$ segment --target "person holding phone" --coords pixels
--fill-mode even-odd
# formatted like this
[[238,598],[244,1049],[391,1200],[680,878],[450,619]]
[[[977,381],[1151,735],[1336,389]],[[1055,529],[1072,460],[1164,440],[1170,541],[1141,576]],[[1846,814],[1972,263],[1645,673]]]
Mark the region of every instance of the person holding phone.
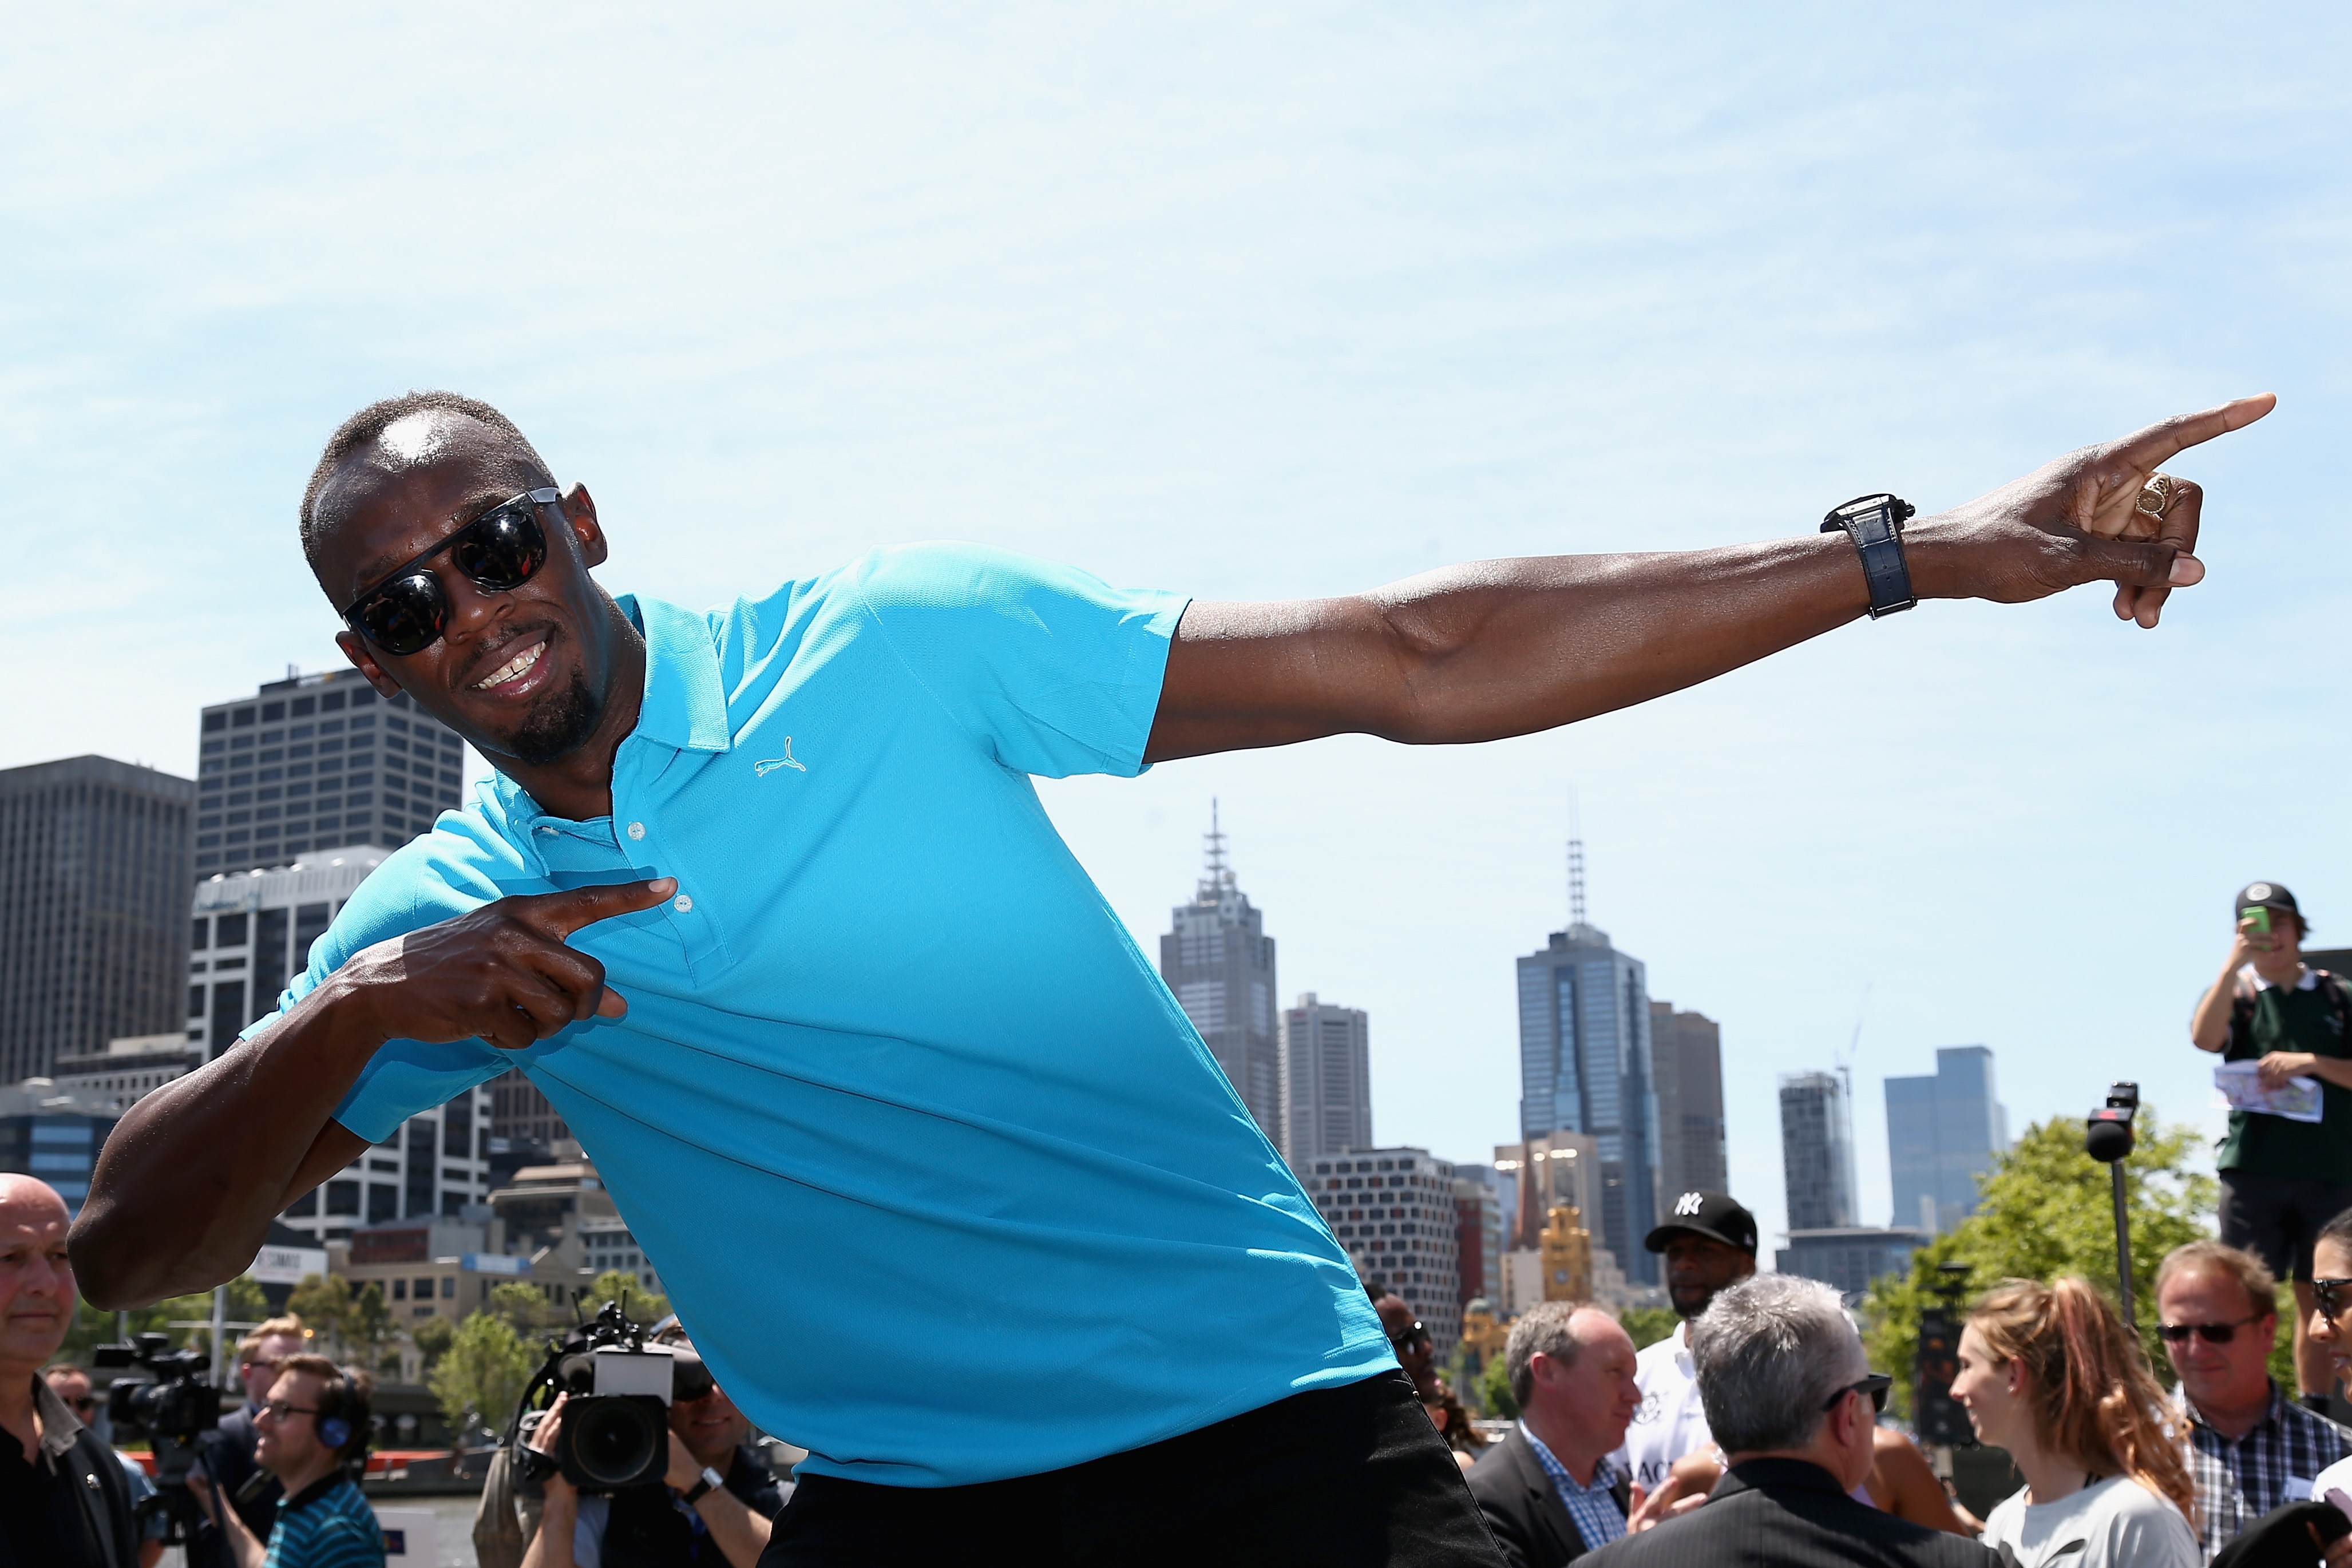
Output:
[[2294,1334],[2300,1397],[2311,1408],[2325,1409],[2335,1381],[2330,1358],[2308,1340],[2314,1241],[2323,1225],[2352,1205],[2352,1045],[2347,1045],[2347,1019],[2352,1019],[2352,990],[2341,977],[2305,965],[2300,949],[2309,928],[2291,890],[2273,881],[2253,881],[2234,900],[2237,927],[2221,974],[2202,996],[2190,1021],[2193,1044],[2229,1061],[2255,1061],[2266,1085],[2294,1078],[2317,1079],[2322,1088],[2320,1121],[2233,1109],[2219,1158],[2221,1242],[2253,1254],[2279,1278],[2292,1278],[2299,1310]]

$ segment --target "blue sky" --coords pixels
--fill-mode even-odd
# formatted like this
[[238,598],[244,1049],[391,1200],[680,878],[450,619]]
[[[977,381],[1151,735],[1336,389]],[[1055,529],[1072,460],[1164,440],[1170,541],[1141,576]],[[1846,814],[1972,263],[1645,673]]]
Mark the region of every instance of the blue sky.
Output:
[[971,537],[1214,598],[1329,595],[1465,557],[1695,546],[1809,531],[1830,504],[1879,487],[1943,508],[2072,447],[2231,394],[2280,392],[2272,419],[2173,466],[2208,485],[2207,582],[2143,635],[2087,592],[2027,608],[1942,605],[1843,632],[1696,691],[1559,733],[1477,749],[1414,752],[1359,739],[1043,786],[1049,807],[1147,949],[1191,884],[1212,795],[1280,952],[1282,985],[1371,1010],[1378,1134],[1468,1160],[1514,1131],[1513,959],[1561,922],[1567,792],[1580,795],[1595,921],[1649,963],[1653,991],[1723,1023],[1735,1189],[1780,1223],[1775,1074],[1828,1065],[1856,1023],[1865,1218],[1887,1217],[1879,1076],[1928,1069],[1937,1044],[1991,1045],[2014,1123],[2084,1109],[2128,1074],[2169,1114],[2214,1120],[2184,1016],[2226,941],[2231,890],[2254,877],[2288,882],[2328,941],[2352,944],[2352,866],[2341,833],[2347,186],[2345,15],[2327,7],[1697,6],[712,7],[648,20],[638,6],[421,5],[375,10],[54,8],[16,16],[0,67],[0,447],[12,587],[0,766],[94,750],[191,771],[197,706],[339,656],[292,540],[293,507],[321,438],[353,405],[414,385],[452,385],[506,406],[564,478],[590,483],[615,542],[608,584],[704,605],[906,539]]

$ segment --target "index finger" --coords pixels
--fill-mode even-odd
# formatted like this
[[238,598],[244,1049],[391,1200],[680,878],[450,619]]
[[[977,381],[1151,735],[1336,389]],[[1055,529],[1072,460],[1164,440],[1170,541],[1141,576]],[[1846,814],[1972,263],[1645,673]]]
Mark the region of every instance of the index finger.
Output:
[[598,921],[650,909],[668,899],[677,889],[676,878],[663,877],[642,881],[595,885],[542,894],[515,895],[516,913],[560,938]]
[[2267,393],[2233,400],[2205,411],[2176,416],[2149,426],[2115,443],[2110,454],[2135,468],[2150,471],[2180,451],[2240,428],[2267,415],[2276,404],[2276,395]]

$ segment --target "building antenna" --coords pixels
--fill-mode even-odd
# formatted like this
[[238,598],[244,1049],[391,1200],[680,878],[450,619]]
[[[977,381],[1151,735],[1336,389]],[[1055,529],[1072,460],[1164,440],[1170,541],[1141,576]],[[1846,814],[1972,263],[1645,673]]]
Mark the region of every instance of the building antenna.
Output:
[[1570,836],[1567,846],[1570,916],[1571,930],[1587,925],[1586,874],[1577,794],[1571,785],[1569,795]]
[[1212,827],[1205,837],[1205,872],[1202,886],[1204,893],[1232,884],[1234,877],[1226,858],[1226,836],[1222,833],[1217,797],[1212,797]]
[[1874,982],[1866,981],[1857,1008],[1857,1018],[1847,1047],[1837,1058],[1837,1069],[1843,1079],[1847,1101],[1850,1105],[1853,1100],[1852,1062],[1857,1055],[1868,1001]]

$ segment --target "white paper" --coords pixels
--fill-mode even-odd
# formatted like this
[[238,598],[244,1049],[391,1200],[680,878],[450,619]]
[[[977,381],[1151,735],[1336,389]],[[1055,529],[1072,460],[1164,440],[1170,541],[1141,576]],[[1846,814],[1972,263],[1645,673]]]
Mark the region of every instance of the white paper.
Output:
[[2294,1076],[2274,1087],[2264,1084],[2259,1077],[2259,1063],[2251,1059],[2221,1063],[2212,1069],[2219,1104],[2233,1110],[2274,1116],[2314,1124],[2322,1121],[2321,1085],[2315,1078]]

